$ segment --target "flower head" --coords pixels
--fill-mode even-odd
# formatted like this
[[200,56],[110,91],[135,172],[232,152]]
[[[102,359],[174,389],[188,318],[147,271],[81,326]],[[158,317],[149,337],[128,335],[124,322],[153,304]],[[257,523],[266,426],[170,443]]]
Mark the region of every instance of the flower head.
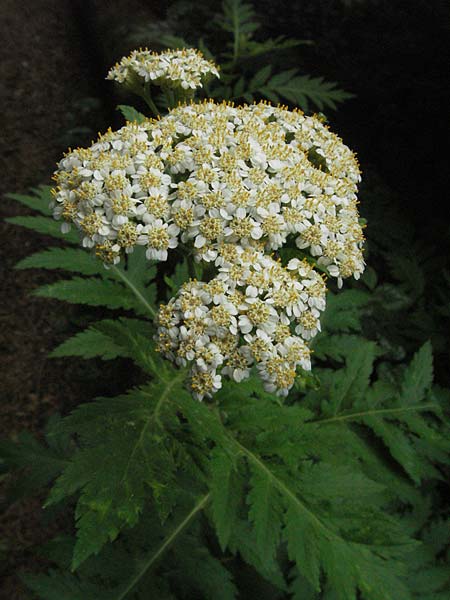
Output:
[[212,77],[219,77],[218,67],[211,61],[206,60],[201,52],[195,49],[190,48],[179,50],[169,50],[159,53],[152,52],[147,49],[135,50],[128,56],[121,59],[109,72],[107,78],[118,82],[131,84],[136,80],[152,83],[156,85],[187,90],[194,90],[202,86],[205,81]]
[[[310,353],[307,343],[318,331],[318,319],[320,312],[319,308],[310,309],[310,292],[312,282],[321,289],[321,309],[325,307],[325,286],[319,273],[311,269],[303,280],[298,278],[271,258],[255,250],[248,251],[238,247],[238,262],[220,268],[218,276],[207,283],[194,281],[184,284],[176,296],[166,305],[161,306],[157,320],[158,328],[157,336],[158,348],[164,356],[181,365],[191,364],[193,393],[199,399],[210,396],[220,387],[221,378],[225,376],[239,382],[249,376],[251,368],[255,364],[266,389],[281,395],[287,394],[294,380],[297,367],[310,370]],[[309,326],[309,318],[314,318],[315,328]]]
[[[158,121],[149,120],[139,125],[132,122],[116,132],[109,131],[88,149],[78,149],[68,154],[60,163],[55,176],[58,186],[55,192],[54,216],[75,224],[83,235],[83,244],[88,247],[103,245],[107,241],[118,247],[114,260],[133,249],[133,244],[146,244],[154,250],[147,253],[149,259],[165,260],[169,249],[181,242],[192,247],[197,259],[221,265],[225,261],[223,247],[232,245],[271,252],[280,249],[291,237],[300,249],[309,252],[326,271],[340,282],[351,275],[359,277],[364,268],[362,253],[363,235],[359,220],[356,195],[359,171],[356,159],[349,149],[316,118],[263,103],[240,107],[208,101],[203,103],[180,106]],[[152,245],[148,245],[149,235],[157,236],[156,226],[163,236]],[[170,237],[163,243],[164,232]]]

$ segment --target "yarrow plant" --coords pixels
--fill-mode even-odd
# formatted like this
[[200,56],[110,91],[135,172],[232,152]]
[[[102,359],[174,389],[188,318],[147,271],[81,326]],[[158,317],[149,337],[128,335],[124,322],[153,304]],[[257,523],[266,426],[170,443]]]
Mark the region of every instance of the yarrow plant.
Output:
[[170,304],[159,312],[158,348],[178,364],[193,361],[191,386],[198,399],[211,394],[221,386],[220,372],[237,380],[247,377],[255,360],[266,389],[285,396],[293,385],[297,365],[310,369],[309,353],[306,343],[320,330],[319,313],[325,306],[325,283],[307,260],[294,259],[285,268],[269,256],[293,238],[299,250],[308,251],[314,262],[342,285],[343,278],[360,276],[364,268],[362,253],[363,234],[358,219],[356,192],[360,174],[354,155],[318,118],[263,103],[239,107],[209,101],[177,107],[160,119],[128,124],[117,132],[108,131],[91,148],[72,151],[60,162],[56,177],[54,217],[64,219],[63,232],[73,223],[82,233],[82,245],[92,249],[106,263],[117,263],[138,245],[145,246],[148,260],[167,261],[169,251],[183,245],[199,263],[211,263],[219,273],[209,283],[191,281]]
[[[129,122],[117,131],[108,131],[89,147],[69,151],[57,166],[51,209],[49,188],[35,190],[36,196],[13,196],[44,216],[15,218],[10,221],[66,240],[66,247],[51,248],[23,259],[18,268],[62,269],[79,275],[40,287],[37,295],[125,312],[116,318],[102,318],[57,346],[51,356],[131,360],[147,377],[123,395],[81,404],[70,415],[49,424],[44,445],[24,436],[20,442],[0,445],[5,466],[34,468],[25,486],[45,486],[54,479],[46,508],[78,496],[75,514],[77,540],[61,536],[50,544],[51,561],[58,566],[47,574],[25,575],[25,582],[41,600],[188,598],[234,600],[238,597],[307,600],[440,600],[449,596],[448,570],[443,559],[449,523],[440,517],[425,524],[432,496],[422,494],[434,480],[441,485],[450,447],[442,416],[443,390],[433,385],[432,346],[426,343],[407,365],[389,364],[382,345],[363,336],[363,322],[372,299],[362,252],[364,239],[356,202],[360,172],[355,156],[319,117],[262,102],[240,106],[207,100],[195,104],[189,97],[199,81],[216,70],[193,51],[156,54],[138,50],[113,69],[109,76],[143,97],[156,114],[149,86],[159,86],[167,96],[168,114],[151,119],[129,107],[120,107]],[[224,5],[238,43],[252,18],[248,5],[226,0]],[[362,280],[352,289],[337,291],[349,277]],[[73,548],[69,573],[68,547]]]

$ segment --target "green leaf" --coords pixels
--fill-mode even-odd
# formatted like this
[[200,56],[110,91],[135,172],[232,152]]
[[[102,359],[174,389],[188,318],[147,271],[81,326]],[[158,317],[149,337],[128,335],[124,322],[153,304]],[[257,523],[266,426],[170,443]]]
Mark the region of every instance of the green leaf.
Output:
[[376,272],[372,267],[366,266],[366,267],[362,276],[360,280],[368,287],[370,291],[374,291],[377,285],[378,281],[378,276]]
[[[142,565],[130,581],[122,586],[118,592],[110,595],[110,600],[124,600],[136,587],[146,574],[168,550],[172,545],[186,530],[201,511],[205,509],[210,499],[210,494],[205,494],[197,500],[191,511],[186,515],[184,519],[180,522],[166,535],[162,541],[151,550],[150,555],[145,561],[142,561]],[[228,586],[232,586],[231,582],[227,581]],[[217,567],[215,570],[217,576]],[[226,595],[223,600],[227,599]],[[226,592],[227,588],[223,591]]]
[[[325,370],[321,371],[322,387],[317,390],[308,392],[306,402],[322,405],[325,415],[335,415],[315,421],[321,424],[338,424],[348,426],[353,422],[359,422],[370,428],[383,443],[391,455],[416,484],[430,478],[440,479],[441,475],[434,465],[438,463],[449,464],[450,445],[439,428],[440,410],[438,403],[432,402],[423,402],[426,390],[430,387],[432,374],[431,349],[428,343],[417,353],[411,364],[406,370],[401,388],[395,383],[381,379],[369,386],[371,366],[376,351],[370,349],[371,342],[359,340],[346,357],[346,368],[337,371]],[[426,413],[434,413],[434,420],[428,420]]]
[[94,324],[94,328],[104,335],[108,336],[114,346],[121,349],[121,356],[132,358],[136,365],[152,376],[158,378],[169,377],[168,373],[173,373],[172,365],[161,357],[154,349],[154,328],[152,324],[148,322],[136,319],[131,319],[121,318],[114,320],[105,320],[98,323]]
[[415,255],[411,256],[397,255],[390,254],[387,258],[391,273],[395,279],[399,281],[402,286],[406,289],[407,293],[415,299],[423,295],[426,283],[424,271],[417,258]]
[[292,582],[290,587],[290,591],[292,594],[292,600],[316,600],[317,596],[314,590],[311,585],[308,581],[295,566],[292,570]]
[[277,86],[287,84],[292,78],[292,77],[296,75],[298,71],[297,69],[290,69],[288,70],[279,72],[272,77],[270,81],[270,84],[275,90]]
[[237,514],[238,506],[241,500],[241,482],[238,474],[236,460],[225,451],[217,448],[212,454],[210,462],[211,478],[210,488],[211,494],[211,503],[212,517],[221,548],[224,551],[227,547]]
[[231,573],[225,567],[221,560],[215,558],[201,542],[197,537],[185,535],[177,544],[176,555],[176,561],[179,573],[178,577],[180,586],[183,591],[190,587],[192,590],[191,594],[195,590],[201,593],[201,597],[207,600],[234,600],[237,596],[238,591],[233,581]]
[[381,353],[375,342],[368,341],[357,337],[352,345],[352,350],[347,356],[345,369],[333,373],[333,378],[330,391],[330,407],[334,415],[343,409],[355,406],[363,399],[369,387],[370,377],[372,373],[374,360]]
[[264,564],[269,568],[273,565],[276,551],[280,541],[284,509],[279,492],[268,478],[263,476],[260,471],[251,464],[250,469],[252,474],[250,480],[250,490],[246,500],[250,504],[249,513],[249,519],[254,525],[257,545],[260,557]]
[[311,519],[305,518],[303,507],[299,503],[289,503],[285,518],[285,526],[284,535],[287,542],[289,557],[301,569],[308,581],[316,592],[320,591],[320,573],[321,569],[320,558],[320,533],[317,526],[315,527]]
[[361,319],[370,299],[370,294],[361,290],[345,290],[337,294],[328,293],[326,309],[321,319],[322,329],[326,332],[340,332],[361,331]]
[[262,95],[275,104],[278,104],[280,101],[278,94],[274,91],[265,86],[262,86],[259,91]]
[[105,268],[103,264],[97,258],[87,251],[83,249],[65,248],[58,248],[54,247],[31,255],[25,258],[18,263],[15,268],[22,269],[35,268],[39,268],[51,270],[58,269],[79,273],[85,275],[100,275],[104,277],[111,277],[111,272]]
[[5,197],[12,199],[32,209],[37,211],[46,216],[50,216],[52,212],[49,206],[52,199],[51,190],[51,186],[40,186],[37,188],[33,188],[31,194],[21,194],[11,193],[5,194]]
[[154,306],[156,289],[154,285],[147,284],[154,279],[156,274],[156,270],[155,265],[150,263],[146,258],[145,253],[145,248],[140,247],[135,249],[133,253],[128,256],[127,265],[113,265],[110,270],[116,279],[135,296],[138,305],[140,305],[140,310],[153,318],[156,313]]
[[260,89],[260,87],[264,85],[270,76],[272,68],[270,64],[268,64],[257,72],[249,82],[248,87],[250,92],[254,92]]
[[262,560],[256,540],[255,532],[248,521],[242,518],[236,520],[231,537],[230,536],[229,549],[234,554],[239,553],[240,557],[248,564],[252,566],[266,581],[271,583],[277,589],[287,592],[288,588],[283,576],[282,570],[277,562],[272,562],[270,567]]
[[[212,52],[206,44],[203,38],[200,38],[197,45],[199,50],[200,50],[206,59],[215,62],[215,57]],[[183,46],[186,47],[188,46]]]
[[414,356],[411,362],[405,371],[403,378],[400,402],[405,405],[414,405],[424,400],[426,392],[431,388],[433,377],[433,361],[431,343],[427,342],[422,347]]
[[139,247],[133,254],[129,255],[127,265],[111,266],[108,273],[109,279],[102,279],[93,277],[84,279],[78,277],[68,280],[63,280],[43,286],[34,292],[38,296],[54,298],[72,303],[96,306],[103,306],[113,309],[135,310],[136,314],[154,317],[156,312],[153,306],[155,291],[154,286],[147,286],[148,282],[155,277],[155,268],[145,259],[145,249]]
[[68,356],[78,356],[87,359],[99,357],[105,360],[110,360],[120,356],[124,356],[124,352],[123,348],[115,344],[111,338],[97,329],[94,324],[87,329],[66,340],[50,353],[50,357],[57,358]]
[[309,45],[312,43],[308,40],[299,40],[290,38],[286,38],[283,36],[279,36],[275,38],[269,38],[263,41],[257,41],[250,39],[246,41],[245,51],[242,55],[242,57],[254,57],[269,53],[282,51],[302,45]]
[[233,33],[235,38],[239,38],[242,33],[246,32],[248,33],[257,29],[260,26],[255,21],[256,14],[253,7],[250,3],[243,2],[240,0],[224,0],[223,5],[223,17],[216,20],[224,30]]
[[239,98],[241,97],[245,90],[246,83],[244,77],[240,77],[236,83],[235,84],[233,91],[233,97],[235,98]]
[[165,283],[169,286],[171,294],[176,294],[180,288],[182,284],[189,280],[189,274],[188,263],[186,259],[181,262],[177,263],[174,273],[171,276],[165,275],[164,278]]
[[98,586],[85,581],[81,582],[76,576],[69,573],[62,573],[51,569],[47,575],[41,574],[36,575],[26,574],[21,575],[21,579],[25,584],[39,599],[44,600],[110,600],[110,596]]
[[73,230],[66,233],[61,232],[60,224],[53,219],[41,216],[18,216],[5,219],[5,221],[11,224],[21,226],[34,231],[38,233],[65,240],[67,243],[74,244],[79,244],[79,235]]
[[349,465],[336,465],[323,462],[310,465],[305,468],[300,476],[300,485],[303,495],[312,503],[320,503],[323,498],[327,498],[328,503],[338,503],[342,512],[345,508],[344,504],[350,502],[355,513],[359,505],[366,507],[380,502],[380,494],[384,489],[382,485],[370,479],[361,472],[356,471]]
[[[407,435],[401,429],[397,424],[391,423],[386,419],[384,419],[378,415],[366,415],[363,419],[364,423],[373,430],[376,435],[381,439],[388,448],[393,458],[398,461],[415,483],[419,483],[422,475],[426,476],[432,473],[427,464],[417,453],[413,444]],[[397,416],[401,421],[401,415]]]
[[158,38],[164,48],[172,48],[176,49],[183,48],[191,48],[192,46],[182,37],[178,35],[167,34],[163,34]]
[[152,383],[115,398],[104,398],[90,404],[82,405],[61,423],[60,430],[67,434],[78,433],[80,447],[52,488],[47,505],[54,504],[80,490],[80,496],[76,507],[77,537],[72,566],[74,570],[92,554],[96,554],[108,540],[114,540],[122,528],[136,525],[148,495],[152,491],[157,497],[165,486],[174,486],[175,454],[179,443],[167,433],[166,425],[175,417],[168,407],[172,393],[178,397],[186,394],[180,386],[184,373],[180,372],[157,383]]
[[[355,490],[349,486],[350,475],[348,471],[333,473],[333,469],[324,470],[321,476],[322,483],[316,488],[314,474],[306,470],[305,489],[302,484],[302,472],[294,474],[278,461],[258,455],[235,439],[236,453],[245,455],[249,464],[266,480],[266,484],[275,488],[278,492],[285,511],[283,537],[287,544],[289,556],[314,589],[319,592],[323,573],[328,579],[340,600],[356,600],[357,589],[361,590],[364,596],[373,600],[377,597],[373,591],[383,590],[381,597],[396,598],[390,590],[394,588],[398,596],[405,599],[409,597],[404,586],[398,577],[401,572],[398,557],[410,548],[410,541],[373,501],[381,488],[374,483],[366,490],[362,476]],[[332,472],[338,483],[336,497],[328,493],[325,481]],[[372,507],[369,503],[370,516],[361,516],[361,509],[365,507],[367,498],[372,498]],[[370,572],[373,567],[378,584],[370,591]],[[320,441],[317,447],[319,452],[322,445]],[[330,489],[334,480],[330,477]],[[359,505],[360,513],[355,511]]]
[[144,122],[149,118],[131,106],[125,105],[118,105],[117,108],[123,115],[127,122],[135,122],[139,124]]
[[[5,440],[0,442],[0,457],[5,467],[11,471],[24,470],[25,474],[15,484],[10,491],[11,498],[15,500],[46,486],[51,480],[58,476],[68,463],[68,458],[70,447],[68,436],[45,437],[47,444],[39,443],[29,432],[22,432],[14,442]],[[57,423],[58,419],[55,415],[50,422],[48,428]]]
[[111,309],[117,309],[134,310],[140,314],[145,314],[145,311],[132,292],[115,281],[107,281],[93,278],[85,279],[77,277],[70,280],[64,280],[43,286],[34,292],[35,296],[53,298],[75,304],[84,304],[94,306],[104,306]]
[[327,82],[321,77],[312,77],[308,75],[296,75],[296,70],[289,70],[278,74],[266,82],[266,88],[271,91],[275,92],[292,103],[307,111],[311,103],[317,107],[321,111],[327,108],[336,109],[337,104],[353,97],[353,95],[338,88],[336,83],[332,82]]

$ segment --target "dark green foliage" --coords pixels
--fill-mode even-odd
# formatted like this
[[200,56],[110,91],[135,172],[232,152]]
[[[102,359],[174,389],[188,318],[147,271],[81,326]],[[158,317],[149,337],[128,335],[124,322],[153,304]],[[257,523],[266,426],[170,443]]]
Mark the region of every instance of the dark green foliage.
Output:
[[45,486],[55,478],[67,464],[68,457],[73,449],[70,438],[64,434],[57,435],[49,434],[59,422],[59,418],[56,414],[50,419],[45,432],[45,443],[40,443],[28,432],[22,432],[14,442],[4,441],[0,442],[0,455],[3,466],[10,470],[20,470],[22,474],[21,478],[16,481],[14,485],[9,491],[11,500],[15,500]]
[[237,516],[238,505],[240,498],[242,482],[237,471],[236,457],[229,453],[221,450],[216,452],[212,455],[210,460],[211,480],[210,487],[211,491],[212,511],[212,516],[221,548],[225,550],[228,544]]
[[352,97],[352,95],[338,88],[336,83],[324,81],[322,77],[311,77],[307,75],[300,76],[297,69],[282,71],[271,77],[271,65],[267,65],[258,71],[247,84],[242,76],[235,85],[231,97],[233,99],[243,98],[250,103],[261,95],[277,105],[284,98],[291,104],[300,106],[305,110],[310,110],[311,104],[321,110],[330,109],[336,109],[336,104]]
[[[151,324],[141,320],[120,318],[122,319],[100,321],[73,336],[54,349],[51,357],[78,356],[88,359],[98,356],[106,360],[118,357],[129,357],[133,355],[133,349],[140,338],[150,340],[153,333]],[[139,360],[137,354],[133,358],[138,362]]]
[[[206,6],[198,9],[205,12],[202,20],[185,7],[183,2],[178,2],[172,7],[167,20],[137,26],[131,37],[136,42],[158,48],[177,48],[193,46],[200,49],[208,59],[213,60],[221,66],[221,79],[209,82],[205,89],[206,95],[215,98],[250,103],[256,100],[266,99],[276,104],[283,101],[307,110],[316,109],[321,110],[332,109],[354,95],[339,88],[336,83],[325,81],[323,77],[313,77],[300,73],[299,68],[286,68],[286,64],[298,63],[293,57],[285,61],[291,50],[311,41],[280,37],[258,40],[254,36],[261,26],[253,4],[239,0],[223,0],[221,12],[214,12]],[[129,107],[119,107],[128,120],[135,120],[135,112],[129,112]],[[214,26],[204,30],[204,25],[210,23]]]
[[51,198],[51,186],[41,186],[32,189],[30,194],[20,194],[12,193],[6,194],[6,197],[14,200],[25,206],[34,210],[46,216],[50,216],[51,214],[50,204]]
[[19,269],[38,268],[51,270],[58,269],[88,275],[99,275],[103,277],[111,277],[114,275],[109,271],[105,270],[102,264],[92,255],[82,249],[68,248],[58,248],[54,247],[43,251],[38,252],[23,259],[15,267]]
[[[101,399],[92,404],[82,406],[62,424],[62,430],[66,433],[77,433],[82,445],[55,484],[48,500],[49,505],[81,490],[76,512],[78,539],[73,558],[74,569],[91,554],[97,552],[108,539],[114,540],[122,528],[136,524],[148,493],[152,490],[157,499],[164,496],[173,484],[176,468],[175,454],[177,450],[176,439],[169,438],[163,425],[165,420],[173,417],[166,413],[167,401],[183,374],[179,374],[169,380],[163,379],[131,392],[126,396],[109,399]],[[157,373],[164,374],[160,367]]]
[[74,232],[70,232],[67,234],[63,234],[59,224],[51,218],[43,217],[45,216],[19,216],[6,219],[7,222],[14,225],[18,225],[45,235],[57,238],[64,239],[66,242],[75,244],[78,243],[79,239],[78,235]]
[[76,576],[58,571],[50,570],[48,575],[24,575],[22,579],[29,589],[35,593],[37,598],[44,598],[47,600],[60,600],[63,598],[66,600],[106,600],[107,596],[101,588],[89,582],[81,582]]

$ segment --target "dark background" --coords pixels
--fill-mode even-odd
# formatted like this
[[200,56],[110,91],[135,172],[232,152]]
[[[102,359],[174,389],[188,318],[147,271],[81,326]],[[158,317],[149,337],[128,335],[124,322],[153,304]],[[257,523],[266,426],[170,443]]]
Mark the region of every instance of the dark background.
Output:
[[[390,197],[403,216],[405,227],[415,226],[415,237],[433,248],[433,252],[448,253],[450,227],[448,218],[449,162],[448,129],[450,8],[445,0],[376,1],[312,0],[292,2],[260,1],[254,4],[264,25],[258,36],[281,35],[313,40],[315,44],[299,47],[298,66],[304,72],[334,81],[356,96],[328,115],[331,125],[358,154],[364,174],[392,190]],[[13,0],[0,0],[0,101],[1,110],[0,157],[0,194],[26,191],[30,186],[49,182],[55,163],[68,146],[89,144],[97,131],[122,122],[115,108],[118,102],[113,85],[103,80],[109,67],[134,45],[128,37],[134,26],[165,17],[171,3],[133,0],[33,0],[24,4]],[[74,309],[29,295],[34,288],[52,278],[48,273],[12,270],[16,261],[47,245],[45,237],[3,223],[0,241],[2,252],[1,273],[3,296],[1,305],[2,393],[0,434],[10,436],[25,428],[39,435],[48,416],[55,411],[65,412],[74,404],[99,392],[106,395],[122,385],[120,372],[100,362],[88,366],[80,361],[48,360],[47,353],[67,336],[67,330],[87,318]],[[41,527],[40,499],[13,504],[2,516],[4,545],[0,552],[5,560],[0,573],[6,580],[0,598],[26,598],[15,577],[18,568],[36,568],[34,549],[49,533]],[[28,214],[14,202],[2,198],[3,215]],[[192,2],[192,10],[201,20],[203,2]],[[221,6],[216,0],[209,0],[207,6]]]

